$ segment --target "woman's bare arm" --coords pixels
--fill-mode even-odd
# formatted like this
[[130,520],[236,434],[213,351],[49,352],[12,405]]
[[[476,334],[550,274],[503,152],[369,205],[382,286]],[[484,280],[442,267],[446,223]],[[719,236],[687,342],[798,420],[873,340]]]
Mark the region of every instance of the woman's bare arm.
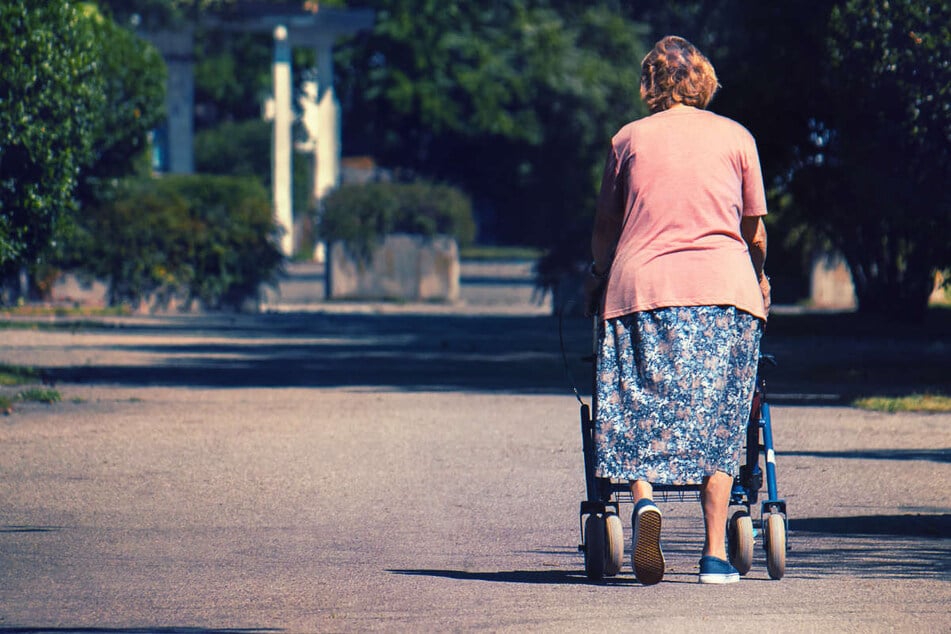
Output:
[[616,157],[612,148],[605,165],[600,192],[597,201],[591,244],[594,266],[596,271],[602,275],[607,273],[611,265],[618,240],[620,235],[624,213],[623,209],[622,190],[618,182]]
[[761,216],[745,217],[741,220],[741,234],[748,247],[752,264],[762,292],[765,308],[768,314],[771,304],[771,290],[769,281],[764,270],[767,248],[767,236],[766,229]]
[[767,245],[767,236],[765,226],[760,216],[753,217],[744,217],[741,222],[741,234],[749,249],[751,259],[758,278],[764,274],[764,266],[766,257]]

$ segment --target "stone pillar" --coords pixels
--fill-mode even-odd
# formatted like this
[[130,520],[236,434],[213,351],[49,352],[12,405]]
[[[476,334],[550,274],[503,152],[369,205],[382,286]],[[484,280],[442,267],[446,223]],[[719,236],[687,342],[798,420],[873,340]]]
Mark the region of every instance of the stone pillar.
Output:
[[336,97],[333,84],[332,41],[323,38],[315,48],[318,71],[318,93],[317,97],[320,132],[317,138],[316,159],[313,198],[319,204],[320,199],[339,184],[341,143],[340,107]]
[[858,305],[850,270],[843,256],[839,253],[820,252],[813,256],[811,276],[811,303],[817,308],[840,309],[853,309]]
[[292,184],[292,135],[293,113],[291,103],[292,90],[291,73],[291,49],[288,39],[287,29],[283,26],[277,26],[274,30],[273,94],[274,106],[272,160],[272,191],[275,220],[283,230],[281,249],[285,256],[293,255],[294,236],[293,229]]
[[168,173],[188,174],[194,172],[194,152],[193,148],[194,128],[193,31],[188,28],[174,31],[164,31],[142,34],[161,52],[167,68],[166,103],[167,116],[165,134],[158,142],[163,146],[158,149],[162,157],[161,164],[157,168]]

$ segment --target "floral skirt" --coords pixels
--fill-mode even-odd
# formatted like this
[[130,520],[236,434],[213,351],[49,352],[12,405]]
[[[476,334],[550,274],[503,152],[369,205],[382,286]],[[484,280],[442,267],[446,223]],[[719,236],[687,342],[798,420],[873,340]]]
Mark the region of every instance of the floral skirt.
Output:
[[730,306],[667,307],[607,320],[600,335],[597,374],[596,444],[598,476],[676,485],[697,484],[716,471],[736,475],[751,406],[763,323],[756,317]]

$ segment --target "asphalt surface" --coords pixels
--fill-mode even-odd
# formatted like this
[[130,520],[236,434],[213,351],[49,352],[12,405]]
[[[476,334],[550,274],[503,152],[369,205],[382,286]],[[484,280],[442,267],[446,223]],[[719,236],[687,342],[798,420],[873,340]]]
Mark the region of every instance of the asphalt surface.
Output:
[[[0,329],[0,363],[37,366],[64,398],[53,406],[26,402],[0,421],[0,631],[5,632],[605,632],[824,632],[951,631],[951,415],[870,413],[842,404],[855,382],[826,380],[829,359],[874,358],[897,348],[940,365],[948,358],[941,337],[901,342],[766,336],[782,360],[771,379],[780,494],[789,505],[790,547],[785,578],[770,581],[759,543],[752,571],[736,586],[712,587],[696,583],[702,536],[698,503],[662,503],[667,570],[663,583],[647,588],[636,583],[628,563],[618,577],[593,585],[583,577],[578,510],[584,491],[577,404],[562,362],[557,320],[533,300],[523,267],[468,268],[462,304],[454,307],[399,305],[325,305],[288,291],[268,315],[168,316],[51,322],[40,328]],[[563,325],[570,372],[587,402],[587,368],[580,358],[589,346],[590,328],[584,319],[567,319]],[[623,506],[626,540],[630,540],[629,506]],[[819,370],[807,360],[825,352]]]

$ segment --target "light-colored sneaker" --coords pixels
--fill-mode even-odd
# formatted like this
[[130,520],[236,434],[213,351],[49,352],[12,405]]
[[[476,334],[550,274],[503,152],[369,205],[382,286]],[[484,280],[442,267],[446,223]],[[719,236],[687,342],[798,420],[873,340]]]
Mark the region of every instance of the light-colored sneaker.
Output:
[[739,573],[735,567],[727,561],[711,556],[703,556],[700,561],[700,565],[699,582],[703,584],[724,584],[735,583],[739,581],[740,577]]
[[660,543],[660,537],[662,521],[661,513],[652,500],[644,498],[635,505],[632,517],[633,532],[632,563],[635,575],[638,581],[646,585],[651,585],[659,583],[663,577],[665,569],[665,562]]

